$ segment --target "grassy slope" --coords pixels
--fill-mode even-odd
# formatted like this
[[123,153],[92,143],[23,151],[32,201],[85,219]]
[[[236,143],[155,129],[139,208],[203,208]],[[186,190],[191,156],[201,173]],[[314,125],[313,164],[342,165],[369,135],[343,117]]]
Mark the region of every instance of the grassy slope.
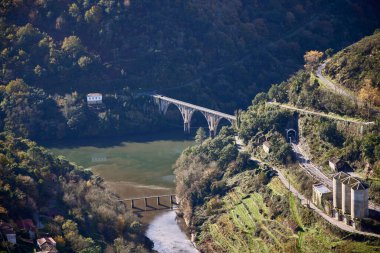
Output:
[[380,32],[378,32],[373,35],[364,38],[358,42],[344,49],[333,56],[325,68],[325,74],[332,78],[336,82],[352,90],[357,91],[362,87],[365,79],[370,79],[375,86],[380,87]]
[[[343,239],[342,234],[338,234],[332,231],[330,227],[316,217],[304,207],[292,196],[289,197],[287,190],[281,183],[278,178],[274,177],[265,187],[267,189],[257,192],[245,193],[243,189],[239,186],[235,187],[223,197],[222,201],[223,205],[219,210],[218,215],[212,216],[203,224],[199,243],[202,249],[206,251],[225,252],[336,252],[372,252],[380,250],[380,246],[374,246],[374,243],[362,242],[351,240],[347,238]],[[272,219],[273,210],[268,207],[268,203],[264,199],[263,191],[271,190],[270,198],[275,201],[279,198],[285,199],[285,201],[279,201],[286,204],[282,208],[291,210]],[[249,180],[253,174],[249,173],[242,173],[235,176],[231,181]]]

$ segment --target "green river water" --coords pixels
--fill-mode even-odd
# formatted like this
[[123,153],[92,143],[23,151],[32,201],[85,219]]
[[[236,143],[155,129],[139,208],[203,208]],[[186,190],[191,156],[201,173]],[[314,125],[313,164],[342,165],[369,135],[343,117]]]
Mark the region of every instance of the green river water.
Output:
[[135,137],[90,138],[60,142],[49,146],[48,149],[57,155],[63,155],[69,160],[87,169],[91,169],[94,173],[99,175],[109,182],[118,182],[123,181],[148,186],[156,186],[168,188],[174,188],[174,179],[172,167],[176,160],[180,155],[183,150],[193,144],[192,140],[187,138],[180,132],[173,133],[153,134]]
[[[183,150],[192,145],[194,141],[185,136],[181,131],[136,136],[116,137],[110,138],[102,137],[68,140],[47,145],[47,148],[56,155],[63,155],[69,160],[86,169],[89,169],[104,178],[107,186],[122,198],[151,196],[174,193],[175,184],[172,166]],[[198,253],[187,236],[182,222],[179,223],[174,210],[165,210],[139,213],[139,216],[147,226],[146,235],[153,241],[155,251],[162,253],[174,253],[181,252]]]

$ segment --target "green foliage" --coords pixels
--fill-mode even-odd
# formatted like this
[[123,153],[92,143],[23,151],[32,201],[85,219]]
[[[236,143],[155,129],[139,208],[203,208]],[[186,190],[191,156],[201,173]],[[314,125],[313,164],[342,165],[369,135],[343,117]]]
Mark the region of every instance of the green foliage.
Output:
[[254,106],[249,107],[247,112],[241,114],[241,124],[239,130],[239,136],[243,138],[246,142],[251,139],[259,132],[267,133],[271,130],[279,131],[280,132],[284,131],[285,127],[287,123],[291,118],[291,114],[287,111],[264,105],[266,104],[261,104]]
[[98,6],[95,5],[90,8],[90,9],[85,12],[85,18],[86,22],[91,23],[99,23],[101,21],[102,15],[102,9]]
[[[376,14],[377,6],[371,2],[357,2],[354,8],[339,1],[322,0],[305,2],[300,0],[289,2],[275,0],[259,3],[239,0],[228,2],[179,1],[158,3],[147,1],[107,1],[103,0],[59,1],[38,0],[27,3],[5,1],[1,3],[2,16],[0,24],[2,34],[0,41],[2,46],[1,59],[0,83],[5,84],[17,78],[23,78],[30,86],[42,88],[50,94],[93,91],[112,92],[128,85],[133,90],[167,90],[173,96],[199,104],[203,103],[214,108],[232,112],[237,108],[248,105],[255,94],[268,88],[270,84],[282,80],[302,64],[302,57],[305,51],[314,48],[321,50],[328,47],[341,48],[364,34],[370,34],[378,25]],[[80,65],[77,58],[85,56],[93,60],[91,68],[83,68],[83,60]],[[41,75],[39,69],[39,65],[44,71]],[[318,17],[318,22],[314,22],[314,17]]]
[[57,139],[74,136],[85,136],[122,134],[134,132],[151,131],[155,125],[158,129],[162,124],[160,121],[161,117],[157,112],[157,107],[147,98],[133,98],[128,90],[119,91],[119,97],[104,97],[102,107],[96,109],[88,107],[84,96],[79,96],[77,93],[67,94],[63,97],[57,95],[53,98],[41,89],[29,87],[22,79],[11,80],[7,86],[0,86],[0,117],[3,119],[1,127],[6,131],[10,131],[19,136],[36,140]]
[[[143,241],[139,239],[143,234],[136,217],[127,211],[125,206],[103,187],[92,173],[82,171],[65,159],[52,156],[47,150],[26,139],[16,138],[9,134],[1,133],[0,138],[0,147],[1,151],[0,158],[0,191],[1,207],[7,210],[7,215],[2,215],[2,220],[8,222],[22,218],[32,218],[33,214],[43,215],[45,228],[53,238],[61,238],[58,243],[60,248],[63,252],[104,252],[104,245],[99,243],[100,240],[111,243],[119,236],[129,242],[133,240],[135,245],[130,250],[137,249]],[[128,232],[137,235],[133,239],[124,237]],[[4,250],[1,245],[0,249]],[[45,233],[39,230],[40,233]]]
[[320,124],[319,135],[321,139],[330,143],[334,145],[335,146],[341,147],[342,146],[344,141],[344,137],[337,129],[337,127],[335,123],[329,121],[327,122],[322,122],[324,123]]
[[277,102],[284,103],[288,102],[288,93],[285,87],[283,86],[286,86],[286,83],[281,83],[280,85],[274,84],[271,87],[268,92],[268,95],[269,99]]
[[78,59],[78,64],[80,67],[80,68],[84,69],[88,67],[92,62],[92,59],[91,58],[86,56],[83,56]]
[[257,94],[252,102],[253,105],[257,105],[265,102],[268,100],[268,95],[266,93],[262,92],[261,92]]
[[370,80],[376,87],[380,88],[380,64],[379,66],[380,58],[380,33],[375,33],[371,36],[365,37],[358,42],[346,48],[334,55],[325,67],[325,74],[330,77],[338,83],[341,84],[354,91],[359,91],[364,84],[365,86],[365,79]]
[[39,89],[32,89],[25,84],[23,80],[17,79],[10,82],[5,88],[5,93],[2,94],[3,98],[1,105],[1,109],[4,114],[4,130],[12,132],[19,136],[30,138],[55,138],[63,133],[60,133],[64,125],[63,117],[54,101],[46,93]]
[[369,134],[364,137],[362,142],[361,149],[366,159],[367,159],[371,162],[378,161],[380,160],[380,135],[378,134]]
[[204,129],[204,128],[201,127],[199,128],[198,129],[195,136],[195,142],[198,144],[202,144],[203,142],[206,138],[206,133]]
[[68,36],[70,37],[65,37],[62,44],[62,50],[64,51],[73,57],[75,57],[78,55],[83,52],[84,48],[79,37],[75,36]]

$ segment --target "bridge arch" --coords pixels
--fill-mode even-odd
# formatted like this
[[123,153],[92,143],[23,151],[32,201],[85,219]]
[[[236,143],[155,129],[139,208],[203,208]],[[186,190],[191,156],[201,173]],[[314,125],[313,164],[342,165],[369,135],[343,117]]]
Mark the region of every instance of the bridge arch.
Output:
[[197,111],[201,112],[207,121],[211,137],[215,137],[219,123],[223,119],[227,119],[225,120],[229,121],[233,126],[236,121],[236,116],[226,114],[216,111],[188,103],[166,97],[159,95],[153,95],[154,100],[159,107],[160,112],[165,115],[170,105],[173,104],[178,108],[181,113],[184,123],[184,130],[186,133],[190,133],[191,127],[191,121],[193,114]]

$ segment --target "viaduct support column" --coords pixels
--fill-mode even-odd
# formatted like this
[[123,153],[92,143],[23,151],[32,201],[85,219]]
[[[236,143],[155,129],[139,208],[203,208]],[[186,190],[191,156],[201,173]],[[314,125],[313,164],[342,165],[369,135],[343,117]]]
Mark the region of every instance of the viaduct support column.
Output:
[[215,136],[217,133],[217,129],[219,122],[220,121],[222,117],[206,112],[203,112],[204,115],[208,123],[210,135],[211,138],[215,137]]
[[165,100],[158,98],[154,98],[155,103],[158,105],[160,113],[161,112],[164,116],[166,113],[168,108],[171,103]]
[[190,133],[191,131],[191,119],[193,114],[195,110],[195,109],[190,108],[182,105],[177,105],[177,106],[179,109],[183,118],[184,124],[184,132],[186,133]]

